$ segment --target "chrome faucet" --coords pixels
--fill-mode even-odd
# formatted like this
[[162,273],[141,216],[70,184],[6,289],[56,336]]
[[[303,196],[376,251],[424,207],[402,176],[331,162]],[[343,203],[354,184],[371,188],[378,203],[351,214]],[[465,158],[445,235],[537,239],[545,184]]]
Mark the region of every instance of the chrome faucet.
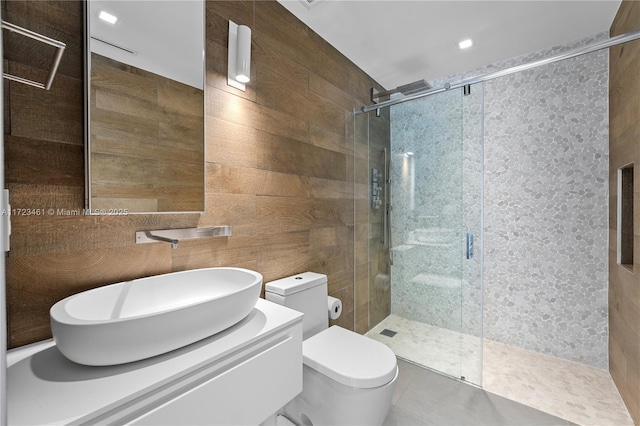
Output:
[[158,241],[166,242],[171,244],[172,249],[176,249],[178,246],[179,240],[160,236],[152,234],[150,231],[145,231],[145,233],[146,237],[153,240]]
[[135,240],[136,244],[153,243],[160,241],[170,243],[175,250],[178,246],[179,241],[190,239],[196,239],[208,237],[230,237],[232,234],[232,226],[224,225],[226,226],[217,226],[202,228],[169,229],[161,230],[148,230],[135,232]]

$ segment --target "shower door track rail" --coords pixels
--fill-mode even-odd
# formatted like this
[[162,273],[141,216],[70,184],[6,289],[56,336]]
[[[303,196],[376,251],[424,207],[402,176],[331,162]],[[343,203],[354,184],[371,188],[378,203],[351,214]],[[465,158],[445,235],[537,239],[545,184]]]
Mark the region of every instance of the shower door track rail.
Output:
[[433,95],[454,89],[491,80],[508,75],[561,61],[597,51],[639,39],[640,39],[640,30],[630,32],[582,47],[570,50],[563,53],[498,71],[466,79],[456,83],[446,83],[443,88],[432,89],[400,98],[381,102],[376,104],[364,106],[358,110],[353,111],[357,114],[365,113],[387,107],[417,99]]

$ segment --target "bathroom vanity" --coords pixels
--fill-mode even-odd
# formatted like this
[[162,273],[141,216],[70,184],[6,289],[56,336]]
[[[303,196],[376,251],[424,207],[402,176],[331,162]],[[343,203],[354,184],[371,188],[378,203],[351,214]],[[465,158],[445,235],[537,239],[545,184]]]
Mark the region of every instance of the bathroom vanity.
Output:
[[209,425],[260,424],[302,391],[302,314],[298,312],[259,298],[254,310],[243,320],[229,329],[180,349],[148,359],[121,365],[95,367],[77,364],[64,357],[51,339],[8,352],[8,425],[93,424],[161,425],[196,424]]

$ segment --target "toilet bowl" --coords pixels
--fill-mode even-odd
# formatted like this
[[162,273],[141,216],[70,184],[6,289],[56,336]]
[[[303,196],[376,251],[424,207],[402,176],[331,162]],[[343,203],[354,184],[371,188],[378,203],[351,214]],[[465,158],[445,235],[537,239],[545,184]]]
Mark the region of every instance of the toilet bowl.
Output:
[[382,425],[390,409],[398,372],[396,356],[388,347],[381,343],[338,326],[328,327],[327,279],[325,275],[308,272],[266,284],[266,299],[300,311],[304,313],[303,326],[304,331],[303,354],[303,391],[283,408],[283,414],[297,425]]

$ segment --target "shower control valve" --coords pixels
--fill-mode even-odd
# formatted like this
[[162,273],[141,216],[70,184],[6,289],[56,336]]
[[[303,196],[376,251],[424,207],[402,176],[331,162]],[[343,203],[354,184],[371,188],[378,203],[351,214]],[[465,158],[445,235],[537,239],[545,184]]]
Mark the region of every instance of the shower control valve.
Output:
[[371,171],[371,208],[375,210],[379,209],[382,205],[381,192],[382,194],[383,188],[379,184],[381,180],[381,172],[377,169],[373,168]]

